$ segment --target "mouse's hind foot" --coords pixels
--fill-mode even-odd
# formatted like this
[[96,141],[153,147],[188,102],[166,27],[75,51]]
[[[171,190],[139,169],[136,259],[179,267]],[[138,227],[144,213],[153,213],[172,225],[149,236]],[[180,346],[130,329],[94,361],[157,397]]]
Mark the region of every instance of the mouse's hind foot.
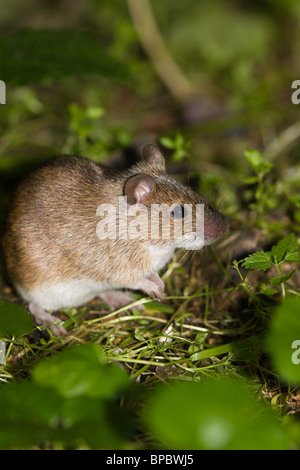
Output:
[[35,303],[32,302],[27,305],[30,311],[34,317],[37,325],[42,326],[49,328],[54,335],[59,337],[64,336],[68,333],[65,328],[60,325],[61,321],[59,318],[46,312],[42,307]]

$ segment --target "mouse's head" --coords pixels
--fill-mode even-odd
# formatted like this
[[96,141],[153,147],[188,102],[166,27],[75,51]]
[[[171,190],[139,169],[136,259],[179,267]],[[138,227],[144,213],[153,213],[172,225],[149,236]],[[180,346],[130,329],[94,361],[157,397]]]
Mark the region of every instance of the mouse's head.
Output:
[[143,150],[144,161],[133,168],[131,176],[125,180],[124,194],[127,198],[127,202],[129,206],[128,212],[134,238],[150,239],[152,243],[172,245],[176,248],[182,248],[194,250],[200,249],[205,245],[209,245],[225,234],[228,229],[228,223],[224,216],[217,212],[201,197],[188,187],[181,184],[168,176],[165,171],[165,159],[156,145],[148,143]]

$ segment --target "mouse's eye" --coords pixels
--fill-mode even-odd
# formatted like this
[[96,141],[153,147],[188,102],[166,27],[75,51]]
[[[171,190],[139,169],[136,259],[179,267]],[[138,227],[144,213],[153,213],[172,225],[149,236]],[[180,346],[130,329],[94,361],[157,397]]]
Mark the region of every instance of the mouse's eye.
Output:
[[183,205],[177,205],[172,209],[171,214],[174,219],[182,219],[187,215],[187,211]]

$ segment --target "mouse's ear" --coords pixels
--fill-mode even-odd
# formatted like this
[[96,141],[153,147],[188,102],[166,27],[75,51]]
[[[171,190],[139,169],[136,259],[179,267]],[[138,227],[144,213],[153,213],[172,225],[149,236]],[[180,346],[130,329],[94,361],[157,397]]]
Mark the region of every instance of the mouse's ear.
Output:
[[146,161],[154,168],[160,171],[165,171],[165,160],[163,155],[157,145],[153,144],[148,144],[143,147],[143,156]]
[[138,174],[128,179],[126,183],[124,192],[127,197],[127,201],[130,205],[138,203],[142,205],[146,198],[151,192],[155,188],[155,183],[154,179],[150,176],[146,174]]

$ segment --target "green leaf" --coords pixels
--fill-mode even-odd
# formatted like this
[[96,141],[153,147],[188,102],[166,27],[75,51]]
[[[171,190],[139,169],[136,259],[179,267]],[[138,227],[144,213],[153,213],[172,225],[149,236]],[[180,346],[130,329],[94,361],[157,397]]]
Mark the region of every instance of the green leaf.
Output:
[[33,319],[32,315],[28,314],[21,305],[16,304],[2,300],[0,298],[0,338],[6,336],[21,336],[22,334],[29,333],[33,328]]
[[145,338],[144,337],[140,331],[139,327],[138,329],[137,327],[134,331],[134,335],[137,340],[141,342],[145,342]]
[[295,251],[287,253],[284,259],[285,262],[300,262],[300,253],[298,249],[297,251]]
[[288,200],[294,204],[297,209],[300,209],[300,195],[298,194],[290,194],[292,195],[288,195]]
[[[269,331],[266,337],[266,347],[270,354],[272,362],[277,372],[284,381],[289,382],[296,385],[300,385],[300,298],[296,297],[288,297],[275,311],[271,323]],[[299,343],[297,346],[297,340]]]
[[200,351],[199,350],[191,355],[190,360],[197,361],[212,357],[230,353],[233,353],[239,357],[244,356],[247,350],[247,354],[255,352],[255,356],[258,353],[260,345],[260,339],[256,336],[251,336],[251,337],[240,340],[235,341],[218,346],[212,347],[207,348]]
[[277,289],[271,287],[263,283],[260,286],[261,293],[268,296],[271,296],[277,293]]
[[248,160],[252,167],[255,172],[259,173],[263,173],[263,174],[267,173],[272,169],[273,165],[273,164],[264,160],[263,159],[262,155],[256,150],[246,150],[244,154],[245,158]]
[[0,37],[1,79],[8,83],[23,85],[34,83],[47,83],[67,77],[95,75],[124,81],[129,76],[127,67],[104,53],[99,43],[99,39],[90,35],[80,33],[70,30],[49,30],[26,30],[13,32]]
[[55,388],[61,394],[66,397],[71,397],[84,396],[93,397],[110,398],[114,396],[129,385],[127,374],[116,364],[106,364],[103,354],[99,347],[88,345],[80,345],[66,350],[60,354],[51,358],[47,361],[42,361],[34,370],[32,374],[33,378],[38,384]]
[[97,106],[90,106],[86,108],[86,114],[87,118],[94,120],[98,119],[104,116],[105,115],[105,111],[103,107]]
[[265,174],[269,172],[273,167],[273,164],[269,162],[263,161],[257,166],[256,171],[259,173],[261,173]]
[[60,420],[62,405],[62,399],[55,391],[50,389],[39,387],[28,381],[24,381],[20,383],[3,385],[0,389],[0,401],[1,405],[0,422],[0,449],[19,448],[42,442],[55,437],[59,439],[59,424],[64,425]]
[[283,262],[300,262],[300,248],[296,236],[292,233],[280,241],[272,247],[271,251],[266,252],[262,251],[258,251],[250,255],[244,259],[242,266],[248,269],[255,269],[264,271],[270,268],[272,264],[279,264]]
[[244,153],[245,158],[246,158],[253,168],[255,168],[260,164],[262,160],[262,156],[261,155],[257,150],[253,150],[247,149]]
[[289,438],[281,428],[276,418],[270,410],[262,406],[257,402],[243,383],[226,379],[220,380],[203,380],[199,382],[190,382],[174,384],[170,387],[158,387],[145,411],[145,418],[149,428],[157,439],[163,442],[164,448],[175,449],[212,449],[216,450],[223,449],[288,449],[292,444]]
[[287,236],[280,241],[276,245],[272,247],[270,254],[275,263],[280,263],[284,261],[289,262],[300,262],[300,248],[296,236],[292,233]]
[[270,256],[268,252],[260,251],[258,251],[254,253],[245,258],[243,264],[242,262],[242,267],[244,267],[247,269],[254,269],[261,270],[265,271],[271,267],[272,262]]
[[169,149],[173,149],[175,148],[175,144],[173,140],[171,138],[167,137],[161,137],[159,140],[161,144],[165,147]]
[[284,282],[288,281],[291,277],[296,271],[296,269],[292,271],[281,276],[276,277],[272,277],[270,280],[270,284],[273,286],[277,285]]
[[132,425],[127,414],[114,403],[102,398],[94,398],[83,396],[71,398],[64,397],[54,389],[28,380],[19,383],[4,385],[0,389],[0,401],[1,405],[0,422],[0,449],[7,449],[12,448],[17,449],[39,444],[43,444],[51,442],[56,442],[67,446],[73,443],[77,446],[82,443],[90,445],[92,449],[122,448],[132,433]]
[[62,420],[67,430],[61,438],[67,442],[71,435],[75,443],[79,438],[85,442],[93,449],[122,449],[132,435],[133,427],[128,415],[125,411],[114,403],[103,399],[95,398],[90,398],[87,400],[84,396],[64,399],[62,413]]
[[57,442],[67,446],[71,443],[89,445],[94,449],[122,448],[132,434],[132,425],[127,412],[119,408],[117,398],[130,384],[126,373],[116,364],[108,365],[99,347],[87,345],[75,346],[39,363],[32,373],[32,380],[28,380],[18,383],[0,386],[0,401],[1,405],[0,422],[0,448],[21,448],[47,442]]
[[188,155],[187,149],[191,146],[192,142],[192,139],[185,140],[181,133],[177,132],[174,138],[175,139],[172,139],[168,137],[161,137],[160,139],[160,143],[164,146],[169,149],[173,149],[174,151],[172,158],[176,161],[180,161]]
[[250,177],[247,177],[242,179],[242,181],[246,184],[253,184],[258,182],[258,177],[254,176]]

